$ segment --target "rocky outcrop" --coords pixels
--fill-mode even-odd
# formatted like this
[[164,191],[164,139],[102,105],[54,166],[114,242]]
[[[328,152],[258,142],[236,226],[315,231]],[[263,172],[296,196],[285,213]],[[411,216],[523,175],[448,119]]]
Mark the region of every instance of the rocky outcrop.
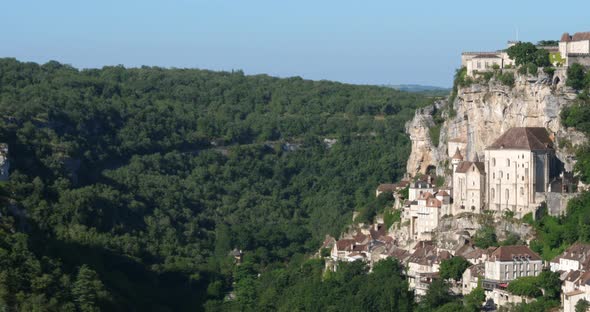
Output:
[[412,144],[411,153],[407,162],[407,171],[412,177],[419,173],[424,174],[427,172],[428,168],[432,166],[436,167],[441,158],[440,152],[433,142],[430,136],[430,129],[435,126],[433,115],[435,111],[439,110],[446,105],[446,101],[439,101],[430,106],[416,110],[414,118],[405,124],[406,132],[410,137]]
[[418,110],[414,119],[405,126],[412,142],[412,152],[407,163],[407,171],[411,175],[422,173],[430,166],[437,167],[437,173],[441,174],[448,165],[449,155],[449,147],[455,151],[455,145],[448,142],[465,142],[461,147],[463,156],[470,161],[477,153],[481,160],[484,149],[504,132],[512,127],[545,127],[555,136],[558,157],[565,163],[566,170],[571,170],[572,166],[568,157],[573,152],[562,148],[561,141],[567,138],[568,143],[575,145],[585,142],[585,137],[580,133],[563,128],[559,116],[562,108],[571,104],[576,95],[571,89],[562,86],[558,87],[551,84],[551,80],[541,77],[535,78],[519,76],[514,87],[505,86],[493,80],[485,84],[474,84],[468,87],[460,88],[451,108],[441,108],[447,111],[455,111],[454,116],[446,118],[441,128],[440,141],[439,146],[433,146],[430,139],[429,130],[434,124],[432,117],[432,108]]

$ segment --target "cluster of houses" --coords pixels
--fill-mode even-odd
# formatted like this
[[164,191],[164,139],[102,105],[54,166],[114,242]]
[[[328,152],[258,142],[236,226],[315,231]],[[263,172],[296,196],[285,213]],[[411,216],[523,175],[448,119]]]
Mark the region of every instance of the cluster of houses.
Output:
[[[350,262],[359,260],[367,262],[370,266],[384,258],[395,258],[405,265],[409,285],[418,296],[424,295],[433,280],[439,278],[439,269],[442,262],[457,256],[465,258],[472,264],[464,273],[461,282],[453,282],[453,291],[459,294],[467,294],[480,285],[485,291],[487,301],[496,307],[512,303],[529,302],[532,298],[521,297],[508,292],[507,288],[511,281],[524,276],[537,276],[545,268],[550,268],[535,252],[525,245],[493,247],[482,249],[474,246],[469,232],[461,229],[455,233],[451,243],[445,245],[435,233],[445,218],[465,214],[477,214],[490,210],[498,217],[509,211],[512,217],[520,218],[529,213],[533,214],[545,199],[548,192],[564,192],[570,189],[563,178],[563,165],[556,156],[552,136],[545,128],[529,127],[516,127],[508,130],[481,153],[473,153],[472,159],[464,159],[467,153],[465,140],[449,140],[448,146],[452,179],[440,186],[435,185],[433,176],[427,175],[412,180],[407,177],[395,184],[381,184],[376,191],[376,197],[385,192],[392,192],[396,198],[395,208],[401,210],[401,223],[395,231],[386,228],[381,220],[372,225],[360,228],[338,240],[328,237],[322,247],[330,250],[327,267],[336,271],[338,261]],[[590,248],[577,244],[551,262],[550,269],[561,273],[563,281],[563,302],[571,311],[579,299],[590,299],[590,272],[586,270],[590,264]]]
[[486,306],[495,307],[531,302],[534,298],[512,294],[507,290],[509,283],[521,277],[536,276],[546,269],[559,273],[562,284],[562,308],[564,312],[574,312],[577,302],[583,299],[590,302],[590,244],[576,243],[549,262],[543,261],[539,255],[525,245],[516,245],[493,247],[482,249],[473,245],[468,238],[458,233],[458,240],[463,240],[463,244],[453,249],[439,247],[432,241],[419,241],[409,250],[398,247],[394,238],[388,235],[382,224],[376,224],[367,229],[360,229],[349,238],[338,240],[328,237],[322,247],[330,249],[328,267],[333,270],[337,270],[337,261],[353,262],[359,260],[369,263],[371,267],[376,262],[386,258],[394,258],[406,267],[406,276],[410,287],[418,297],[425,295],[433,280],[440,278],[439,272],[441,263],[454,257],[463,257],[472,264],[464,272],[460,281],[451,281],[452,289],[456,294],[468,295],[478,286],[483,287],[486,297]]
[[[396,259],[407,268],[406,275],[410,287],[417,296],[424,296],[433,280],[440,278],[439,271],[442,262],[458,256],[466,259],[472,264],[464,273],[461,281],[453,283],[453,290],[458,294],[468,294],[479,285],[483,286],[487,300],[501,306],[510,303],[528,302],[533,299],[510,294],[506,289],[509,283],[514,279],[525,276],[538,276],[544,267],[543,260],[533,251],[525,245],[493,247],[482,249],[474,246],[467,237],[459,233],[457,239],[465,243],[453,249],[439,247],[432,241],[420,241],[408,250],[397,246],[395,239],[387,234],[382,225],[375,225],[367,229],[360,230],[350,238],[338,240],[328,237],[322,246],[331,250],[327,266],[333,270],[337,270],[338,261],[352,262],[359,260],[369,263],[371,267],[376,262],[386,258],[392,258]],[[590,296],[590,286],[585,296]]]

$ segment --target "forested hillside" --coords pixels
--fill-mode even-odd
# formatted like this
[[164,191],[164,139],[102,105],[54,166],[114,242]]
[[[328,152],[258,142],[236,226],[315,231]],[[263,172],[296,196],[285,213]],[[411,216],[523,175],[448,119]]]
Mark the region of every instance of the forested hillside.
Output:
[[[310,81],[297,78],[279,79],[263,75],[247,76],[239,71],[230,73],[183,69],[105,67],[101,69],[80,70],[55,62],[41,65],[0,58],[0,141],[10,144],[11,180],[1,185],[0,250],[0,307],[11,310],[92,311],[99,309],[114,311],[177,311],[224,308],[223,299],[238,273],[229,254],[234,247],[245,251],[247,276],[282,267],[302,265],[305,254],[318,248],[326,233],[337,235],[351,220],[352,212],[372,202],[376,184],[400,179],[410,148],[403,126],[417,108],[429,104],[432,99],[383,87],[349,85],[324,81]],[[253,279],[243,279],[237,290],[239,299],[230,306],[237,309],[254,309],[243,284]],[[394,277],[390,277],[403,297],[400,302],[408,305],[411,300]],[[312,262],[300,269],[316,270],[318,265]],[[284,302],[285,309],[295,308],[294,302]]]

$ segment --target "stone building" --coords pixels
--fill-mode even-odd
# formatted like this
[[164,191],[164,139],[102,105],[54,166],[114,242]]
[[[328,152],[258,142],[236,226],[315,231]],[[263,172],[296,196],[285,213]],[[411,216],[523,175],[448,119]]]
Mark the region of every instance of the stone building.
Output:
[[590,32],[579,32],[571,36],[567,33],[563,34],[559,43],[559,51],[561,58],[565,60],[565,66],[569,66],[575,63],[579,63],[585,66],[590,66]]
[[501,306],[511,303],[528,302],[533,299],[510,294],[507,290],[508,283],[511,281],[521,277],[532,276],[538,276],[541,272],[543,268],[543,262],[539,255],[532,251],[529,247],[522,245],[515,245],[511,246],[503,246],[499,247],[492,252],[484,263],[484,278],[482,284],[486,296],[486,300],[496,305]]
[[[494,52],[463,52],[461,56],[461,66],[466,68],[468,76],[473,76],[475,72],[484,72],[493,70],[494,64],[500,69],[505,69],[503,68],[514,66],[514,61],[509,58],[508,54],[504,51],[496,51]],[[512,46],[515,42],[508,42],[508,47]]]
[[450,195],[445,191],[439,191],[434,194],[427,192],[420,194],[418,198],[404,207],[403,218],[409,222],[409,238],[416,240],[427,240],[432,238],[431,234],[438,226],[442,216],[450,213]]
[[480,213],[484,205],[485,195],[485,170],[484,163],[479,161],[477,158],[472,161],[459,161],[463,159],[458,148],[452,160],[453,170],[453,203],[452,214],[455,215],[465,212]]
[[534,252],[528,247],[524,245],[514,245],[512,246],[501,246],[492,252],[488,259],[484,262],[485,270],[485,275],[484,288],[490,288],[498,284],[505,283],[520,277],[529,276],[537,276],[542,270],[543,266],[543,262],[539,255]]
[[559,176],[560,168],[560,162],[555,156],[555,151],[553,147],[553,141],[546,129],[537,127],[516,127],[508,130],[485,150],[486,194],[489,209],[496,212],[513,211],[516,217],[521,218],[525,213],[533,212],[545,199],[545,194],[548,190],[549,182],[554,178]]

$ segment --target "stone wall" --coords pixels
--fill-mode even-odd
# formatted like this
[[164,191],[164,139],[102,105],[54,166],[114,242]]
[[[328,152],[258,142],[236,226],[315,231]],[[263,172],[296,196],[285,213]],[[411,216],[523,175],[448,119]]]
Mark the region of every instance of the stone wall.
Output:
[[590,67],[590,53],[587,53],[583,54],[569,54],[568,57],[568,65],[570,66],[575,63],[580,64],[586,67]]

